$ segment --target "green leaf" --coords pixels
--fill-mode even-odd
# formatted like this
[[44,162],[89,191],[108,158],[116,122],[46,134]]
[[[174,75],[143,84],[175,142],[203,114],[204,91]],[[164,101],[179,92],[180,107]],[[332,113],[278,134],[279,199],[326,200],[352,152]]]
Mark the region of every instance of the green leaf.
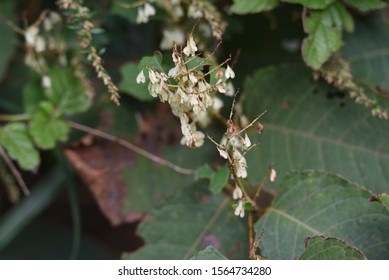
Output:
[[369,84],[373,86],[378,86],[384,88],[389,89],[389,79],[386,79],[389,75],[389,32],[382,18],[379,14],[375,13],[370,16],[357,21],[355,33],[345,35],[345,46],[342,51],[343,57],[350,63],[352,73],[355,79]]
[[147,70],[145,69],[149,68],[153,69],[153,68],[162,72],[163,72],[162,61],[162,54],[159,52],[155,52],[153,56],[144,56],[140,61],[138,67],[139,72],[138,73],[143,69],[145,70],[145,76],[148,77]]
[[[162,166],[158,166],[149,160],[143,157],[136,157],[135,165],[124,169],[124,174],[127,190],[127,196],[124,203],[122,211],[125,213],[132,211],[147,213],[153,209],[161,206],[169,198],[181,189],[194,181],[192,176],[180,174],[169,168]],[[178,145],[168,148],[164,148],[161,153],[161,157],[166,159],[183,168],[195,168],[211,160],[210,155],[210,151],[215,149],[209,144],[200,149],[192,150],[184,146]]]
[[172,199],[161,208],[152,212],[149,218],[141,223],[138,229],[138,233],[145,241],[145,246],[133,254],[126,255],[125,259],[188,259],[194,256],[198,250],[207,246],[212,246],[216,248],[224,255],[229,258],[238,259],[246,259],[248,250],[247,230],[246,225],[241,219],[234,216],[230,206],[230,200],[219,195],[210,195],[204,192],[204,186],[198,185],[193,185],[181,191]]
[[296,4],[300,4],[307,8],[314,9],[323,9],[335,1],[336,0],[313,0],[315,1],[309,0],[281,0],[284,2]]
[[[136,81],[137,75],[139,74],[138,65],[134,63],[127,63],[121,67],[120,71],[122,76],[122,79],[119,85],[119,89],[124,92],[136,98],[141,101],[148,101],[153,99],[149,92],[147,87],[147,83],[143,84],[138,84]],[[147,70],[142,70],[146,77]]]
[[219,169],[217,172],[213,173],[213,175],[211,178],[210,185],[210,189],[213,194],[215,194],[220,193],[224,186],[227,184],[229,176],[229,171],[228,164],[226,164],[220,168]]
[[221,167],[215,172],[210,168],[208,164],[206,164],[197,169],[195,175],[195,179],[202,178],[206,178],[210,179],[210,185],[209,187],[211,192],[214,194],[220,193],[224,186],[227,184],[229,175],[229,171],[228,164],[225,164],[225,165]]
[[279,0],[234,0],[234,2],[230,9],[231,12],[238,14],[242,14],[257,13],[274,9],[278,4]]
[[345,0],[346,3],[362,11],[366,11],[376,9],[380,9],[386,7],[387,4],[382,0]]
[[372,196],[369,200],[370,201],[376,201],[380,202],[389,212],[389,194],[387,193],[382,193],[384,194],[376,195]]
[[205,164],[197,169],[195,175],[195,179],[198,180],[200,178],[211,178],[213,174],[213,170],[211,168],[208,164]]
[[340,239],[332,237],[328,238],[321,236],[316,236],[314,237],[310,237],[305,239],[305,250],[302,254],[299,259],[302,260],[363,260],[367,259],[365,255],[358,249],[348,244],[344,241]]
[[29,125],[29,131],[34,141],[39,148],[44,149],[50,149],[55,147],[56,141],[66,141],[70,129],[68,124],[64,121],[59,118],[58,113],[50,102],[45,101],[40,104],[39,110],[33,115]]
[[250,119],[254,119],[259,114],[267,110],[266,114],[259,120],[264,126],[262,134],[258,136],[255,131],[250,131],[249,135],[252,143],[261,142],[260,146],[250,151],[246,156],[248,167],[248,181],[254,184],[259,183],[268,169],[269,164],[273,164],[277,174],[276,183],[269,183],[269,187],[275,188],[286,172],[292,169],[318,169],[340,174],[361,185],[365,185],[375,193],[381,193],[386,191],[389,184],[389,177],[386,172],[389,168],[389,122],[372,117],[370,113],[361,106],[348,99],[333,98],[334,90],[323,83],[315,82],[309,69],[301,66],[285,66],[268,67],[255,73],[253,77],[246,81],[244,88],[247,93],[244,105],[244,111]]
[[39,165],[40,161],[40,157],[38,152],[35,148],[30,137],[29,137],[26,125],[22,123],[10,123],[0,128],[0,143],[7,151],[12,159],[16,160],[21,168],[26,170],[30,170],[35,169]]
[[191,260],[227,260],[227,258],[221,254],[218,250],[211,246],[208,246],[207,248],[201,251],[196,255],[191,258]]
[[56,109],[60,114],[64,113],[70,115],[83,112],[87,110],[90,105],[90,101],[85,94],[85,91],[78,78],[74,74],[74,70],[70,68],[55,67],[50,69],[48,75],[51,81],[51,87],[45,90],[45,95],[53,104]]
[[0,32],[1,36],[0,53],[0,81],[4,74],[9,60],[13,52],[14,47],[15,35],[15,31],[11,27],[7,25],[3,19],[8,20],[15,23],[16,19],[14,15],[15,1],[8,0],[0,2]]
[[335,3],[329,6],[328,8],[328,12],[330,15],[332,19],[333,24],[340,30],[344,29],[349,32],[353,32],[354,28],[354,21],[352,16],[345,7],[341,3],[335,2]]
[[256,238],[261,239],[260,244],[261,254],[272,259],[293,259],[297,256],[301,255],[304,249],[303,242],[306,237],[318,235],[327,237],[336,236],[353,246],[355,246],[364,252],[369,259],[387,259],[389,255],[389,240],[387,236],[389,225],[389,217],[385,208],[378,204],[369,203],[368,200],[371,195],[368,191],[336,175],[315,171],[308,171],[304,172],[292,172],[285,177],[277,195],[263,217],[255,224]]
[[305,63],[314,69],[319,69],[323,63],[327,61],[332,53],[339,49],[342,46],[341,31],[334,20],[333,15],[333,9],[326,8],[328,9],[317,11],[310,11],[310,13],[304,17],[304,24],[305,30],[308,34],[308,37],[304,39],[302,46],[302,52]]

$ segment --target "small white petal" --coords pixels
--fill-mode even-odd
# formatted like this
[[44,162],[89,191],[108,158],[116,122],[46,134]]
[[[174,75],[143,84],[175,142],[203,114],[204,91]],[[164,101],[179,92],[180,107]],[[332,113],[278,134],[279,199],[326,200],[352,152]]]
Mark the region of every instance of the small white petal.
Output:
[[143,69],[137,76],[136,81],[138,84],[141,83],[145,83],[145,76],[143,72]]
[[155,84],[159,82],[159,80],[156,75],[156,73],[152,70],[150,69],[148,70],[149,76],[151,83]]
[[236,200],[242,198],[243,194],[241,189],[240,187],[236,185],[235,187],[232,195],[234,200]]
[[217,149],[219,152],[220,156],[226,159],[228,158],[228,154],[227,151],[221,149],[217,147]]
[[237,207],[236,208],[234,213],[236,216],[240,216],[242,219],[244,216],[244,207],[243,202],[244,201],[240,200]]
[[275,181],[277,174],[276,175],[276,170],[272,168],[270,176],[270,181],[273,182]]
[[43,75],[45,76],[42,76],[42,86],[45,88],[50,88],[51,86],[51,80],[47,75]]
[[186,47],[183,49],[183,53],[187,56],[194,56],[196,51],[198,50],[198,49],[194,41],[192,36],[190,36],[187,43]]
[[235,76],[235,73],[234,72],[228,64],[227,67],[227,68],[225,72],[225,76],[227,79],[231,78],[232,80]]
[[251,142],[246,132],[245,134],[244,143],[243,145],[246,149],[250,147],[251,146]]
[[147,17],[144,10],[141,6],[140,8],[139,6],[138,11],[136,22],[139,24],[142,23],[147,23],[148,21],[148,15]]
[[145,3],[144,8],[144,13],[146,17],[152,16],[155,15],[156,11],[154,7],[150,4],[149,3]]

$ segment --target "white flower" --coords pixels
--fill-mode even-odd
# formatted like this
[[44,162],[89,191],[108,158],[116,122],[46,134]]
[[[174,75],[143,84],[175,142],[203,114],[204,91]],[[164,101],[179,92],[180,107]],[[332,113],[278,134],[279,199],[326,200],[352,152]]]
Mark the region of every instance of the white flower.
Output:
[[176,65],[176,66],[170,69],[168,73],[168,76],[171,77],[176,77],[178,75],[180,67],[178,66],[180,65]]
[[217,112],[221,111],[220,110],[223,106],[223,102],[220,98],[214,97],[214,102],[212,108],[214,110]]
[[197,18],[201,18],[203,17],[203,13],[202,11],[197,5],[191,4],[188,9],[188,17],[191,17],[197,19]]
[[172,48],[174,42],[180,45],[184,44],[185,40],[185,35],[183,31],[181,29],[177,28],[174,28],[170,29],[164,29],[163,31],[163,35],[162,39],[160,43],[160,49],[164,50],[168,50]]
[[246,149],[247,149],[251,146],[251,142],[246,132],[245,134],[245,138],[243,140],[242,146]]
[[241,188],[237,185],[236,184],[232,195],[234,200],[236,200],[242,198],[243,194]]
[[219,79],[216,85],[216,89],[221,93],[226,93],[226,87],[224,83],[223,83],[221,79]]
[[144,10],[141,6],[140,8],[139,6],[138,11],[136,22],[139,24],[143,23],[147,23],[148,21],[148,15],[147,17]]
[[270,177],[270,181],[273,182],[275,181],[277,174],[276,175],[276,170],[272,168],[271,170]]
[[157,77],[155,72],[151,69],[148,70],[150,80],[152,84],[155,84],[159,82],[159,79]]
[[237,207],[236,208],[234,213],[235,215],[240,217],[243,218],[245,214],[244,211],[244,202],[241,200],[240,200]]
[[192,36],[190,36],[187,42],[187,44],[185,48],[183,49],[183,53],[187,56],[194,56],[196,51],[198,50],[198,49],[194,41]]
[[144,13],[146,17],[154,16],[156,12],[155,7],[148,3],[145,3],[144,8]]
[[240,152],[235,149],[234,148],[233,155],[233,159],[235,163],[236,176],[242,178],[246,178],[247,176],[247,169],[246,171],[247,166],[246,159],[242,156]]
[[220,149],[218,146],[217,149],[219,152],[220,156],[226,159],[228,158],[228,154],[226,150]]
[[189,77],[190,81],[194,84],[197,83],[198,79],[197,80],[196,76],[191,73],[189,73]]
[[37,36],[39,32],[39,28],[34,25],[33,25],[29,27],[28,27],[25,32],[24,36],[25,36],[26,43],[29,45],[34,46],[36,41]]
[[42,87],[45,88],[50,88],[51,86],[51,80],[47,75],[43,75],[45,76],[42,76]]
[[235,73],[234,72],[230,67],[231,66],[227,65],[227,68],[225,72],[225,76],[228,80],[229,78],[233,79],[235,77]]
[[36,52],[38,52],[39,53],[44,51],[46,47],[46,45],[45,40],[43,36],[38,35],[36,38],[35,44],[35,48]]
[[143,69],[137,76],[136,81],[138,84],[141,83],[145,83],[145,76],[143,72]]
[[230,81],[229,81],[226,83],[227,87],[226,85],[226,90],[225,95],[230,96],[230,97],[234,96],[235,92],[235,89],[233,83]]

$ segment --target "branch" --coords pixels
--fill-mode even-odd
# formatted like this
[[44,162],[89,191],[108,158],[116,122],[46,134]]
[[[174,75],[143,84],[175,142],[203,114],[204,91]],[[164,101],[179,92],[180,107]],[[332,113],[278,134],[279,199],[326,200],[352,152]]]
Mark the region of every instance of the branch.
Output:
[[24,194],[24,195],[28,196],[30,193],[27,186],[24,181],[20,173],[11,160],[6,152],[0,144],[0,155],[4,160],[7,165],[11,171],[13,175],[17,181],[20,187]]
[[69,121],[69,125],[73,128],[82,131],[96,136],[116,143],[126,148],[147,158],[154,162],[159,164],[170,168],[179,173],[186,175],[194,175],[196,170],[183,168],[173,163],[151,153],[123,139],[103,131],[92,128],[75,122]]

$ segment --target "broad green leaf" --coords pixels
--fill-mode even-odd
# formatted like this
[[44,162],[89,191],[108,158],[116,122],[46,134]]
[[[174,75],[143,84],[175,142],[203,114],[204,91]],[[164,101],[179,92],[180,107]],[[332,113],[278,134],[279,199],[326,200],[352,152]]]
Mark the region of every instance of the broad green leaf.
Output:
[[54,148],[57,141],[66,141],[70,130],[69,126],[66,122],[59,118],[58,114],[52,104],[46,101],[45,101],[40,104],[39,110],[33,115],[29,125],[29,131],[34,141],[39,148],[44,149],[49,149]]
[[201,249],[207,246],[212,246],[216,248],[226,257],[236,259],[247,259],[248,245],[246,224],[241,219],[234,216],[229,198],[225,198],[221,195],[210,195],[204,192],[204,187],[200,185],[193,185],[182,190],[172,199],[167,202],[163,207],[158,210],[153,211],[148,219],[143,221],[138,228],[138,233],[145,241],[145,246],[133,254],[125,256],[126,259],[188,259],[192,257]]
[[301,260],[362,260],[367,259],[365,255],[358,249],[348,244],[344,241],[340,239],[332,237],[328,238],[321,236],[317,236],[310,238],[306,238],[305,243],[305,250],[299,258]]
[[389,194],[387,193],[382,193],[384,194],[376,195],[372,196],[369,200],[370,201],[378,201],[380,203],[389,211]]
[[218,250],[211,246],[208,246],[207,248],[201,251],[196,255],[191,258],[191,260],[227,260],[227,258],[221,254]]
[[302,6],[313,9],[323,9],[335,1],[336,0],[313,0],[315,1],[309,0],[281,0],[284,2],[298,4],[304,5]]
[[367,202],[371,194],[367,190],[336,175],[315,171],[307,171],[305,172],[292,172],[285,177],[277,195],[263,217],[255,224],[256,238],[261,238],[260,247],[263,256],[273,259],[292,259],[302,254],[304,247],[303,242],[305,238],[318,235],[328,237],[335,236],[360,249],[370,259],[389,259],[389,240],[387,236],[389,225],[389,216],[386,209],[379,204]]
[[304,24],[305,30],[308,34],[308,37],[304,39],[302,46],[302,52],[305,63],[314,69],[319,69],[323,63],[327,61],[332,53],[339,49],[342,46],[341,31],[336,25],[336,21],[334,21],[332,9],[328,8],[324,10],[312,11],[304,17]]
[[223,188],[224,187],[225,187],[228,181],[229,175],[229,171],[228,164],[226,164],[218,169],[216,172],[211,169],[208,164],[203,166],[202,166],[196,170],[195,179],[202,178],[207,178],[210,180],[210,184],[209,188],[212,193],[215,194],[220,193]]
[[279,0],[234,0],[234,2],[230,9],[231,12],[238,14],[243,14],[256,13],[271,10],[275,8],[278,4]]
[[379,9],[384,8],[387,4],[382,0],[345,0],[346,3],[362,11],[366,11],[375,9]]
[[251,131],[250,139],[253,143],[261,141],[261,145],[246,154],[248,169],[248,180],[252,183],[259,183],[271,163],[277,172],[277,178],[275,183],[268,185],[274,188],[287,171],[294,169],[318,169],[340,174],[361,185],[365,185],[375,193],[385,192],[389,183],[389,122],[372,117],[370,113],[361,106],[348,99],[333,98],[334,90],[323,83],[313,81],[311,72],[303,66],[285,66],[267,67],[257,72],[245,82],[244,89],[247,93],[244,108],[247,115],[251,120],[266,110],[268,111],[259,121],[265,126],[261,136],[254,136],[255,132]]
[[[119,85],[119,89],[124,92],[142,101],[148,101],[153,99],[149,92],[147,87],[147,83],[143,84],[138,84],[136,81],[137,75],[139,74],[138,65],[134,63],[127,63],[121,67],[120,71],[122,76],[122,79]],[[142,70],[145,76],[147,75],[147,70]]]
[[15,38],[15,31],[11,27],[6,24],[4,20],[8,20],[14,23],[15,19],[14,12],[15,2],[10,0],[0,1],[0,32],[1,36],[0,53],[0,79],[1,79],[7,66],[9,60],[14,48]]
[[[180,174],[170,168],[163,166],[159,166],[144,157],[137,157],[134,165],[125,169],[124,174],[127,190],[127,197],[123,206],[123,213],[130,211],[134,211],[147,213],[152,209],[159,207],[170,197],[180,190],[194,181],[193,175],[186,175]],[[169,148],[163,148],[161,157],[166,159],[175,164],[181,167],[189,169],[198,167],[206,162],[211,160],[210,156],[213,149],[212,145],[208,144],[200,149],[192,150],[184,146],[179,145]]]
[[332,22],[334,23],[336,27],[340,30],[344,29],[349,32],[353,32],[354,28],[354,21],[352,16],[345,7],[341,3],[335,2],[335,3],[329,6],[328,9],[328,13],[330,14]]
[[379,14],[375,13],[370,16],[359,20],[358,20],[356,25],[355,32],[351,34],[346,34],[344,38],[345,46],[342,51],[342,54],[345,59],[350,62],[352,73],[355,79],[373,86],[379,86],[383,88],[389,89],[389,79],[387,78],[389,75],[389,32],[382,18]]
[[29,170],[36,168],[40,162],[40,157],[38,152],[35,148],[30,137],[29,137],[27,128],[24,123],[10,123],[0,128],[0,143],[7,151],[10,157],[18,162],[19,165],[22,169]]
[[67,114],[71,115],[77,113],[83,112],[90,107],[90,101],[85,94],[85,91],[81,84],[79,80],[74,74],[74,70],[70,68],[57,67],[50,69],[48,75],[51,81],[51,87],[44,91],[46,96],[53,104],[57,111]]

